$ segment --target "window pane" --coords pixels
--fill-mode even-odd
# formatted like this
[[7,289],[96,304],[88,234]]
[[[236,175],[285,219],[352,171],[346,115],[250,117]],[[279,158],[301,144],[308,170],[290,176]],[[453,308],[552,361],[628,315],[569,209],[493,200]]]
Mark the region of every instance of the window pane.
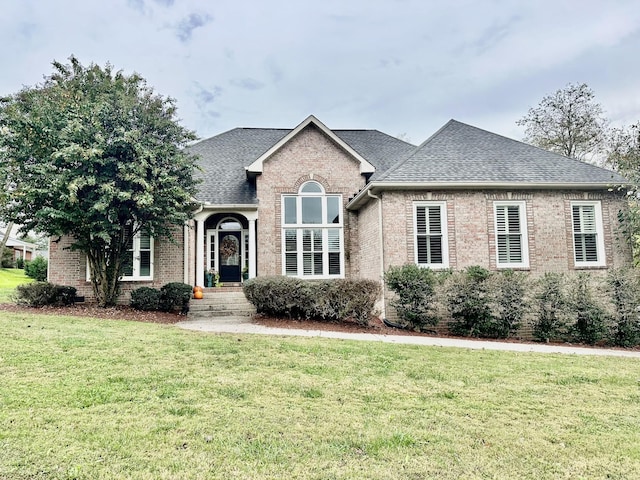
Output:
[[304,253],[303,256],[303,275],[307,276],[312,275],[313,269],[313,254],[309,253]]
[[340,253],[338,252],[330,252],[329,255],[329,275],[340,275],[341,271],[340,270]]
[[308,252],[312,250],[312,231],[310,230],[303,230],[303,251]]
[[139,275],[145,277],[150,276],[151,272],[151,251],[141,251],[140,254],[140,268]]
[[322,253],[315,253],[314,255],[313,253],[314,269],[314,275],[322,275],[323,273],[322,258]]
[[321,251],[323,250],[322,245],[323,242],[322,237],[322,230],[313,230],[313,250],[317,252],[317,251]]
[[431,264],[439,264],[443,263],[442,246],[442,237],[438,236],[432,236],[428,238],[430,240],[429,244],[430,248],[429,251],[430,255],[429,262]]
[[328,232],[328,251],[340,251],[340,230],[336,229],[329,229]]
[[428,248],[427,237],[424,235],[418,236],[417,241],[417,255],[419,264],[429,264]]
[[143,250],[149,250],[151,247],[151,238],[148,234],[142,233],[140,235],[140,249]]
[[322,193],[322,187],[316,182],[309,182],[305,184],[301,190],[301,192],[310,193]]
[[132,276],[133,274],[133,251],[129,252],[124,260],[122,270],[122,275],[125,276]]
[[301,197],[302,205],[302,224],[322,224],[322,199],[318,197],[307,197],[309,198]]
[[429,207],[428,212],[429,210],[429,234],[437,234],[441,233],[441,210],[439,206],[437,207]]
[[426,216],[426,207],[421,206],[416,208],[416,225],[418,234],[423,234],[427,233]]
[[284,216],[285,220],[285,224],[297,224],[296,197],[285,197],[284,202],[285,215]]
[[327,219],[326,223],[340,224],[340,198],[334,196],[332,197],[327,197]]
[[285,233],[285,251],[288,252],[295,252],[297,249],[297,234],[296,236],[297,231],[295,230],[286,230]]
[[285,271],[286,275],[297,275],[297,253],[286,253],[285,256]]

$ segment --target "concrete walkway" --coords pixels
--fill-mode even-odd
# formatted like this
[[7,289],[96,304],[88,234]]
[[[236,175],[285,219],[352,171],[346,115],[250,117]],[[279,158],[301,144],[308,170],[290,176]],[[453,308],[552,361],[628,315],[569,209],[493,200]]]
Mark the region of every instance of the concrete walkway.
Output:
[[315,337],[367,341],[374,341],[403,344],[463,348],[523,352],[554,353],[603,356],[614,356],[640,358],[640,351],[621,350],[527,343],[516,343],[456,338],[448,338],[425,336],[383,335],[372,333],[354,333],[269,327],[253,323],[249,317],[219,317],[180,322],[176,324],[180,328],[204,332],[223,333]]

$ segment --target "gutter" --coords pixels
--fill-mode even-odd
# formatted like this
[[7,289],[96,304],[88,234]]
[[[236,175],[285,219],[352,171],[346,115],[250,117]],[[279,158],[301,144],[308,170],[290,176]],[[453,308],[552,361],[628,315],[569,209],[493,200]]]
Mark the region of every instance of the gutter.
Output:
[[537,190],[559,190],[563,189],[578,190],[597,190],[610,189],[615,185],[611,183],[552,183],[540,182],[516,183],[494,182],[392,182],[374,181],[369,183],[361,190],[356,195],[346,206],[347,210],[357,210],[371,198],[369,192],[374,195],[382,191],[425,190],[467,190],[472,189],[476,190],[485,189],[526,190],[536,189]]

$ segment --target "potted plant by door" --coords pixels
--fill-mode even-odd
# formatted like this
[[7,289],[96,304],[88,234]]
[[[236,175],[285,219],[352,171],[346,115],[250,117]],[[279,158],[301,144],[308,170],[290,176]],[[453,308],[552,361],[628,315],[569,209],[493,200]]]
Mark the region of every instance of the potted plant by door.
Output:
[[218,286],[219,282],[219,275],[215,269],[209,269],[205,274],[205,281],[206,287],[209,287]]
[[249,276],[248,267],[244,267],[241,274],[242,276],[242,280],[244,281],[248,280]]

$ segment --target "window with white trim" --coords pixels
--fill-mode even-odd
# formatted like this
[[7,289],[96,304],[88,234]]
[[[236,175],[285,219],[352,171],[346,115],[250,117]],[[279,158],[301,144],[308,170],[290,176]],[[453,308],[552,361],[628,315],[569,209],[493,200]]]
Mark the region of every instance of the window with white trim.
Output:
[[131,239],[127,247],[127,257],[123,265],[121,280],[149,280],[153,279],[153,247],[154,245],[153,238],[148,234],[139,230]]
[[571,208],[574,252],[575,267],[606,266],[601,206],[600,201],[594,201],[588,202],[571,202]]
[[527,227],[526,218],[526,203],[522,201],[494,202],[496,257],[496,264],[497,268],[529,268]]
[[342,195],[327,194],[318,182],[310,181],[301,186],[297,195],[282,195],[282,241],[283,275],[310,278],[325,278],[344,277]]
[[415,261],[417,265],[432,268],[447,268],[449,264],[448,252],[446,202],[416,202],[414,206],[414,241]]

